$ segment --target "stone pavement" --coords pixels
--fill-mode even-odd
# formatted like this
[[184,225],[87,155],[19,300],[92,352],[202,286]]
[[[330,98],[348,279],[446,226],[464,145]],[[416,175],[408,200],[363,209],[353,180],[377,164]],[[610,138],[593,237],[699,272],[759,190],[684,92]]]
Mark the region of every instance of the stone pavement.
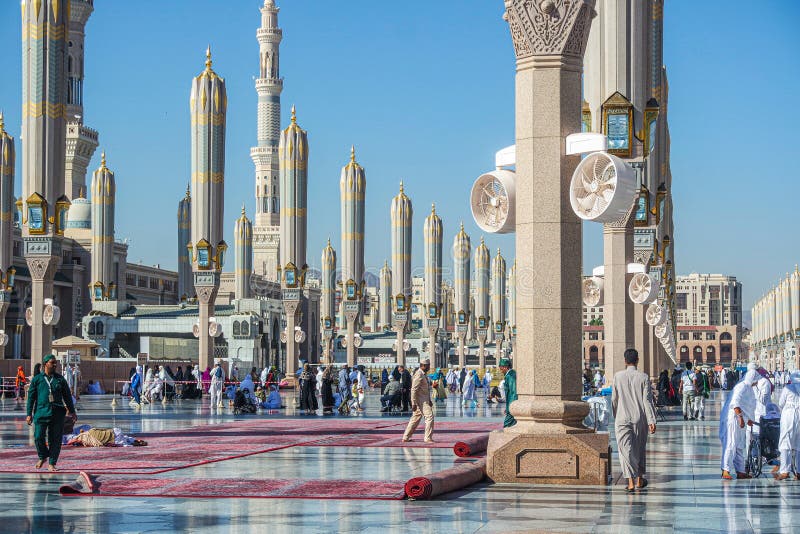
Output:
[[[726,482],[720,481],[717,416],[723,393],[715,392],[708,404],[706,421],[684,422],[675,411],[668,414],[668,421],[660,423],[649,448],[650,487],[644,492],[628,495],[621,486],[595,487],[490,485],[486,483],[428,502],[399,501],[276,499],[68,498],[58,496],[58,486],[74,479],[74,475],[24,475],[0,474],[2,532],[253,532],[256,527],[268,528],[270,532],[610,532],[800,532],[800,482],[776,482],[766,475],[756,480]],[[434,471],[452,463],[453,453],[446,449],[365,448],[358,453],[346,448],[313,447],[272,452],[173,472],[171,477],[251,477],[258,473],[268,477],[399,479]],[[123,402],[112,409],[108,396],[81,399],[79,415],[82,423],[119,427],[130,433],[186,428],[216,421],[252,420],[254,424],[268,424],[270,417],[295,418],[292,407],[284,414],[233,417],[227,409],[220,414],[210,414],[207,405],[192,400],[152,406],[137,414]],[[0,406],[0,448],[32,445],[32,431],[24,424],[22,408],[7,398]],[[437,409],[438,420],[501,420],[503,405],[464,410],[453,397]],[[391,417],[379,414],[377,396],[370,394],[364,418],[379,422]],[[613,468],[618,477],[619,467],[615,455]]]

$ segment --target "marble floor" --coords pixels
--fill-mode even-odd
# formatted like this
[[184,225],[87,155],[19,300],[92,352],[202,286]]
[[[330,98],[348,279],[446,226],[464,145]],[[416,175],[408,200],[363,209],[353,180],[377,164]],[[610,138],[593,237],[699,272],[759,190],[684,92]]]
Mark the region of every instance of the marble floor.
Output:
[[[684,422],[676,411],[668,412],[649,445],[650,488],[630,496],[619,486],[568,487],[500,485],[484,483],[433,501],[317,500],[295,499],[64,498],[58,495],[58,486],[74,479],[74,475],[0,475],[0,532],[254,532],[257,527],[271,532],[554,532],[800,532],[800,482],[776,482],[766,475],[754,480],[723,482],[719,477],[718,411],[724,395],[716,391],[707,403],[707,421]],[[357,478],[397,481],[452,465],[453,455],[448,449],[348,448],[292,448],[170,472],[169,477],[232,477],[275,476],[283,478]],[[203,402],[185,401],[149,406],[136,413],[123,401],[112,407],[110,397],[84,397],[79,404],[80,422],[101,426],[118,426],[128,433],[181,429],[217,421],[241,420],[226,409],[212,414]],[[32,445],[32,430],[24,424],[23,408],[8,398],[0,404],[0,449]],[[463,409],[455,397],[436,407],[438,420],[502,421],[502,404]],[[295,418],[300,427],[305,419],[296,415],[289,397],[284,413],[246,416],[254,425],[269,424],[269,418]],[[354,416],[382,422],[392,417],[379,413],[377,396],[368,396],[366,413]],[[620,471],[615,456],[614,471]]]

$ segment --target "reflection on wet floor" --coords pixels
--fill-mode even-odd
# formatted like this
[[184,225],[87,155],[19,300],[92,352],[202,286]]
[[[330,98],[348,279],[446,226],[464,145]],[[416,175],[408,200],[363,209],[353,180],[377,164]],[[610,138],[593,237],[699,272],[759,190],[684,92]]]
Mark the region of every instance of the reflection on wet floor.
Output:
[[[707,403],[707,421],[684,422],[675,409],[667,410],[668,421],[660,423],[649,447],[650,488],[630,496],[618,486],[569,487],[498,485],[485,483],[432,502],[276,499],[61,498],[56,488],[75,475],[0,475],[2,532],[160,532],[171,531],[212,532],[251,532],[260,525],[272,532],[369,532],[373,531],[462,532],[564,531],[569,532],[800,532],[800,482],[776,482],[769,476],[738,482],[720,481],[717,417],[723,394],[715,392]],[[172,472],[170,476],[207,478],[238,477],[401,479],[453,465],[452,451],[445,449],[303,447],[286,449]],[[281,413],[234,417],[228,409],[212,414],[205,403],[194,401],[152,405],[136,413],[123,401],[112,409],[109,397],[84,397],[80,404],[80,421],[100,426],[119,426],[127,433],[175,430],[211,423],[250,419],[254,425],[268,425],[271,418],[293,418],[301,427],[306,417],[297,416],[290,396],[284,400],[289,407]],[[32,431],[24,422],[22,407],[7,398],[0,406],[0,448],[32,445]],[[437,420],[501,421],[503,404],[463,409],[457,397],[437,406]],[[406,418],[380,414],[377,395],[368,396],[366,413],[352,417],[375,420],[376,424]],[[615,456],[614,471],[620,471]]]

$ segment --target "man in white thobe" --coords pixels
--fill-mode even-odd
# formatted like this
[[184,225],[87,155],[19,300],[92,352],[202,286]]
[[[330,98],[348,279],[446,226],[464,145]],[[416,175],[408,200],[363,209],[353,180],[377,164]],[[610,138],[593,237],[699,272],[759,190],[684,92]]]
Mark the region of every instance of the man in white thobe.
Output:
[[781,409],[779,450],[780,454],[780,472],[774,475],[777,480],[786,480],[794,470],[795,480],[800,480],[800,431],[800,371],[796,370],[789,375],[789,382],[784,388],[778,403]]
[[615,419],[615,432],[618,445],[619,457],[623,476],[628,480],[627,491],[632,492],[636,488],[642,489],[647,486],[646,473],[646,447],[648,432],[652,434],[656,429],[656,420],[650,380],[647,374],[636,370],[639,358],[638,353],[635,349],[627,349],[624,354],[626,369],[617,373],[614,377],[612,392],[612,408]]
[[216,362],[214,369],[211,372],[211,381],[209,389],[210,401],[210,406],[213,410],[214,407],[221,408],[223,407],[222,400],[222,395],[224,388],[225,373],[221,366],[220,362]]
[[722,442],[722,479],[733,480],[731,473],[735,471],[737,479],[743,479],[752,478],[745,471],[744,454],[747,443],[746,425],[752,425],[755,416],[756,400],[754,389],[761,377],[755,369],[749,369],[742,380],[734,387],[729,399],[722,411],[720,423],[720,438]]

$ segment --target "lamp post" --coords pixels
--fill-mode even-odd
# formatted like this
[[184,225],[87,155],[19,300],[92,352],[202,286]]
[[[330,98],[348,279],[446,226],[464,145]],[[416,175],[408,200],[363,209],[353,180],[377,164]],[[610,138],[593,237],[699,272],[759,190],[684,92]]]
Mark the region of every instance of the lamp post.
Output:
[[440,307],[436,305],[437,304],[432,302],[428,304],[426,325],[429,335],[429,357],[432,363],[437,367],[441,367],[441,363],[436,351],[437,345],[437,336],[440,319]]
[[343,304],[344,313],[347,324],[347,330],[344,343],[347,351],[347,365],[351,367],[355,365],[356,361],[356,349],[361,346],[361,337],[356,332],[358,325],[358,318],[362,303],[362,298],[365,285],[364,280],[358,285],[353,279],[349,279],[345,284],[345,292]]
[[396,344],[395,348],[396,352],[397,365],[405,365],[405,352],[406,352],[404,335],[406,325],[408,321],[408,316],[409,304],[404,293],[398,293],[395,297],[395,307],[392,318],[393,327],[397,334]]
[[485,368],[485,344],[488,332],[488,318],[484,316],[479,316],[477,323],[477,335],[479,343],[479,368]]
[[298,352],[299,344],[303,342],[305,334],[302,329],[298,329],[298,312],[302,298],[302,288],[304,284],[307,267],[303,266],[300,270],[290,261],[283,269],[281,278],[282,288],[282,299],[286,314],[286,367],[285,372],[286,378],[291,384],[295,383],[298,360]]
[[456,331],[459,347],[458,346],[459,367],[463,368],[466,364],[465,345],[465,340],[469,326],[469,312],[461,310],[458,313],[458,320],[456,326]]

